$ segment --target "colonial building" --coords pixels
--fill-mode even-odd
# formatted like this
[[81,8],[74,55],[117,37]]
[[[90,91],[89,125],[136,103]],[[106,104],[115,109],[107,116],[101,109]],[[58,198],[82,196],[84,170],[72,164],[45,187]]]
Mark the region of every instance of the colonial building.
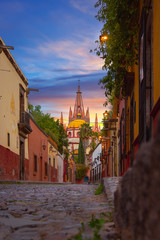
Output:
[[[0,150],[0,180],[28,180],[29,176],[29,171],[28,148],[28,136],[32,131],[29,121],[28,106],[28,82],[26,78],[17,64],[15,60],[8,49],[4,49],[0,48],[0,87]],[[0,39],[0,45],[5,45],[1,37]]]
[[64,167],[64,156],[62,155],[58,152],[57,155],[57,182],[62,183],[63,181]]
[[[48,137],[48,157],[49,173],[49,182],[57,182],[58,176],[58,160],[59,162],[58,154],[61,154],[58,152],[58,148],[57,145],[49,135]],[[63,178],[63,173],[62,176]]]
[[84,107],[83,103],[82,94],[80,90],[80,86],[78,86],[78,89],[75,102],[74,109],[74,110],[73,114],[70,106],[69,115],[69,124],[67,129],[67,133],[69,142],[69,148],[70,152],[73,152],[73,150],[78,150],[79,144],[79,128],[80,128],[82,124],[86,123],[90,124],[89,108],[87,108],[86,113],[85,115]]
[[101,160],[102,150],[102,143],[98,143],[98,144],[94,150],[92,154],[91,164],[90,171],[90,178],[91,182],[100,182],[102,177],[102,164]]
[[[32,181],[47,181],[51,180],[51,176],[49,180],[48,154],[48,148],[50,148],[49,142],[48,141],[48,137],[46,133],[40,128],[31,116],[30,117],[30,124],[31,126],[33,131],[32,132],[29,136],[29,180]],[[50,166],[51,164],[51,158],[50,160]]]

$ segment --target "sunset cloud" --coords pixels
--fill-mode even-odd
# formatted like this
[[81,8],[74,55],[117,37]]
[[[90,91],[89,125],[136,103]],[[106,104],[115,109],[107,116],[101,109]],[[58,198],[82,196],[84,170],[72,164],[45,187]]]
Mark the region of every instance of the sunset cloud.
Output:
[[107,73],[101,69],[104,63],[102,59],[89,51],[96,48],[95,40],[99,39],[99,35],[101,28],[101,24],[95,19],[96,9],[94,8],[95,0],[64,0],[52,1],[48,0],[44,1],[41,0],[37,1],[30,0],[24,1],[17,0],[13,1],[9,0],[1,0],[1,11],[0,20],[3,25],[0,30],[2,37],[7,45],[13,45],[16,49],[11,52],[17,63],[28,80],[30,88],[34,88],[39,89],[39,92],[30,92],[28,97],[31,104],[36,105],[41,105],[43,112],[49,113],[58,119],[63,111],[65,121],[67,122],[69,108],[74,106],[77,88],[79,79],[85,108],[90,107],[90,112],[91,122],[95,121],[95,112],[100,120],[106,108],[102,105],[105,101],[104,91],[98,84],[99,80]]

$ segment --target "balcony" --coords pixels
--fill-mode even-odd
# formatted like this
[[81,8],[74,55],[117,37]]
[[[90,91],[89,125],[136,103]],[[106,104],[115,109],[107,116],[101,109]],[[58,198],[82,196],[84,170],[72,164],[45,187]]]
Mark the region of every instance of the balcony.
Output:
[[20,122],[18,123],[19,133],[24,136],[25,135],[30,134],[32,131],[30,124],[29,118],[30,119],[29,113],[25,112],[22,112],[20,116]]

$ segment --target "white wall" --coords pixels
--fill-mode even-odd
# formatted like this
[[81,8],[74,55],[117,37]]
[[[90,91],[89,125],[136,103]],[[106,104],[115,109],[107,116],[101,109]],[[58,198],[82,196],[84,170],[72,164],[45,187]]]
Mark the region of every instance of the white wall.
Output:
[[[92,155],[92,163],[94,163],[95,162],[95,158],[96,159],[96,163],[91,167],[94,168],[98,165],[101,164],[100,157],[100,156],[102,152],[102,144],[100,144],[102,143],[98,144]],[[99,156],[99,160],[97,160],[97,156]]]
[[64,160],[62,155],[58,152],[57,155],[57,181],[61,183],[63,182],[63,162]]

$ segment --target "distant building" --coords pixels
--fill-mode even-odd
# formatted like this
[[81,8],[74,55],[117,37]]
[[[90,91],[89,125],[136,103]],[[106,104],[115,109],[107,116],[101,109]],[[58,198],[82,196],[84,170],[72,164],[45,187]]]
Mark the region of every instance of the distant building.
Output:
[[33,130],[33,131],[29,136],[29,180],[32,181],[47,181],[49,180],[49,176],[48,157],[48,137],[46,133],[39,127],[33,119],[33,118],[30,117],[30,123]]
[[64,159],[63,155],[61,155],[58,151],[57,156],[57,182],[62,183],[63,181],[64,167]]
[[79,119],[83,120],[84,121],[89,124],[90,124],[89,108],[87,108],[86,113],[85,115],[85,113],[83,103],[82,94],[81,94],[82,92],[80,90],[80,86],[78,86],[78,89],[75,103],[74,107],[74,111],[73,114],[70,106],[69,117],[69,124],[73,121]]
[[102,149],[102,145],[103,144],[99,143],[94,150],[92,154],[91,166],[90,173],[90,178],[91,182],[100,182],[102,177],[102,166],[101,159]]

